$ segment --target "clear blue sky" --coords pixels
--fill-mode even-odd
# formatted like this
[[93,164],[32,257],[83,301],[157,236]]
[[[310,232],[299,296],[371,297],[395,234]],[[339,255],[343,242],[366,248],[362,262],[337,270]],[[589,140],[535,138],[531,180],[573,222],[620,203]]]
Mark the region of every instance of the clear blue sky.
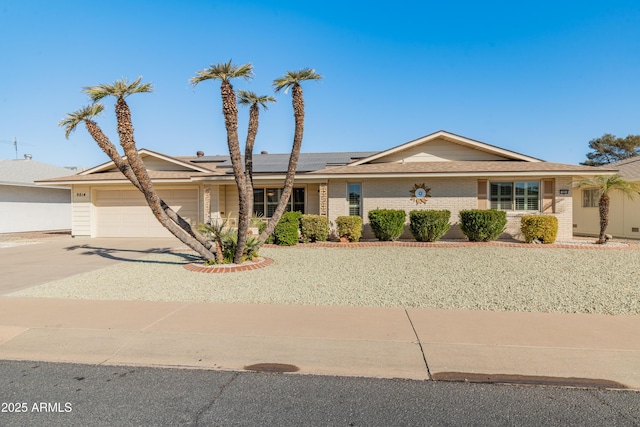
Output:
[[[205,82],[193,89],[187,82],[197,71],[220,61],[252,62],[256,75],[252,82],[238,81],[233,86],[272,95],[271,82],[286,71],[310,66],[325,77],[321,82],[309,82],[304,86],[306,106],[305,152],[383,150],[441,129],[553,162],[578,163],[585,160],[589,140],[608,132],[620,136],[640,133],[640,5],[639,1],[465,1],[368,2],[333,1],[317,2],[285,1],[117,1],[1,0],[0,13],[0,158],[15,158],[13,139],[18,138],[20,159],[27,152],[40,161],[63,166],[76,165],[93,166],[108,160],[81,126],[67,141],[57,123],[67,114],[89,103],[81,87],[141,76],[156,87],[154,93],[129,96],[138,146],[172,155],[215,154],[227,153],[218,83]],[[261,115],[256,151],[288,152],[294,131],[290,95],[278,94],[278,102]],[[106,99],[106,110],[97,123],[117,143],[112,99]],[[247,109],[241,109],[241,141],[245,136]]]

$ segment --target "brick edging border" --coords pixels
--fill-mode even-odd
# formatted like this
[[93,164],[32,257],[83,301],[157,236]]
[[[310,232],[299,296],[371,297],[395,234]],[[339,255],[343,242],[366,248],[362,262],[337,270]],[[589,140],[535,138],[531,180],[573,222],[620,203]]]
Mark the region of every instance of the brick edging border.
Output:
[[185,269],[195,272],[208,273],[227,273],[247,271],[263,268],[273,263],[273,259],[265,257],[261,257],[261,259],[255,262],[246,262],[240,265],[232,264],[226,264],[206,266],[199,264],[189,263],[183,265]]
[[633,250],[638,249],[638,245],[629,243],[625,246],[590,245],[572,244],[539,244],[519,242],[500,242],[496,241],[486,242],[419,242],[403,242],[399,241],[387,242],[352,242],[348,243],[336,242],[324,242],[304,243],[292,246],[281,246],[273,244],[265,244],[261,247],[270,248],[323,247],[330,248],[357,248],[380,247],[412,247],[445,248],[474,247],[485,246],[526,248],[549,249],[572,249],[595,250]]

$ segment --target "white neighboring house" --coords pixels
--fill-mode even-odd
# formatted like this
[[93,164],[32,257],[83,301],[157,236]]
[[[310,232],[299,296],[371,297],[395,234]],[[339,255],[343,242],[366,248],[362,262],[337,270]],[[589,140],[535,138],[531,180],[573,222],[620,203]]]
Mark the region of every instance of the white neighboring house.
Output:
[[24,159],[16,160],[0,159],[0,233],[58,230],[71,229],[71,190],[67,187],[36,185],[34,181],[70,175],[70,169],[47,164],[32,160],[30,155],[25,155]]

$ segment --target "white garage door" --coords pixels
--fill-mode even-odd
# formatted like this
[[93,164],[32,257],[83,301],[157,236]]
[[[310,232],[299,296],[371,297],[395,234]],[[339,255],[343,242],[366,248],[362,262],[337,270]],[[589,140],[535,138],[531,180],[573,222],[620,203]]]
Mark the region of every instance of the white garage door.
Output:
[[[136,190],[97,190],[95,199],[96,237],[167,237],[172,236],[156,219],[142,194]],[[186,220],[195,226],[198,219],[198,189],[178,189],[164,190],[157,190],[160,197]]]

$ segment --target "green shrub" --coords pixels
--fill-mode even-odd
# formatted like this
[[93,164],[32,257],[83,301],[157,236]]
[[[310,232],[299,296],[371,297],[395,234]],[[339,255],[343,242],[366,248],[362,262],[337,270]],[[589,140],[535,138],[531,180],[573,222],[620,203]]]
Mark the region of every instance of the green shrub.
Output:
[[369,211],[368,216],[374,234],[380,241],[395,241],[403,234],[406,216],[406,212],[403,210],[377,209]]
[[461,229],[470,241],[481,241],[485,242],[497,239],[500,234],[504,231],[507,222],[506,217],[506,212],[497,210],[463,210],[459,212]]
[[449,217],[450,219],[450,210],[413,210],[409,212],[410,224],[410,231],[416,240],[422,242],[433,242],[439,240],[450,228]]
[[303,239],[313,242],[318,241],[327,241],[329,234],[329,222],[327,217],[316,215],[308,215],[302,215],[300,222],[300,228]]
[[526,215],[521,218],[521,229],[526,243],[530,243],[536,240],[545,244],[550,244],[555,242],[558,230],[558,221],[557,217],[549,215]]
[[358,242],[362,234],[363,225],[361,216],[340,216],[336,218],[336,224],[338,231],[339,237],[343,237],[347,238],[352,242]]
[[273,235],[275,244],[285,246],[289,246],[296,245],[299,240],[299,235],[300,221],[302,214],[299,212],[287,212],[283,214],[275,228]]

